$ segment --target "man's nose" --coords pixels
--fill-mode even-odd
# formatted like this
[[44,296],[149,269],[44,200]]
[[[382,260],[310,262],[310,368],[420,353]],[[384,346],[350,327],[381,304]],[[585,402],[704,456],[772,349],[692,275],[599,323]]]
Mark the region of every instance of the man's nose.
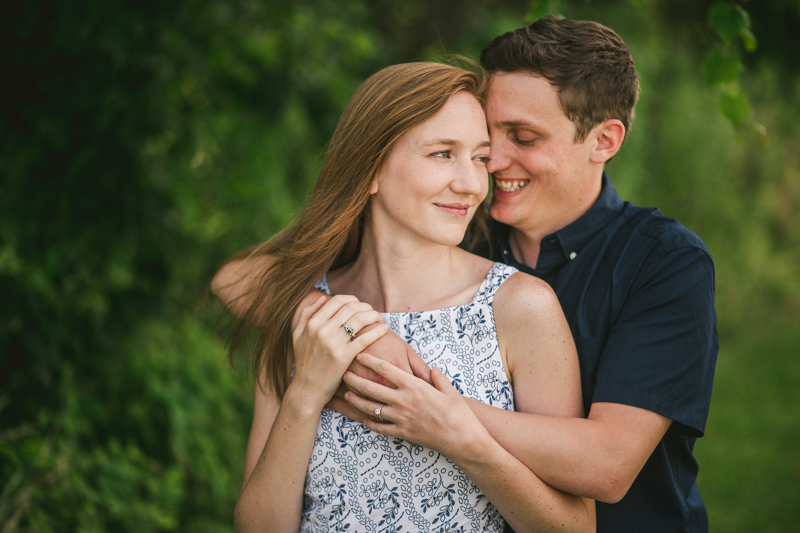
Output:
[[490,148],[489,159],[486,165],[486,168],[489,173],[493,173],[507,169],[511,162],[510,158],[502,147],[503,142],[496,142],[493,140]]

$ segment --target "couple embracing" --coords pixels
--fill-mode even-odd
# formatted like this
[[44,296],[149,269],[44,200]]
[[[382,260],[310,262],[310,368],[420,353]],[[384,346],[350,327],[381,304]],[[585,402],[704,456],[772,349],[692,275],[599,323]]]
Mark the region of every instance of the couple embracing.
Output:
[[[240,333],[258,330],[253,362],[257,383],[244,480],[234,517],[237,531],[504,531],[708,531],[706,512],[696,484],[697,465],[691,452],[706,423],[717,351],[713,263],[699,237],[658,211],[621,201],[603,168],[619,150],[630,128],[639,91],[638,76],[628,48],[613,31],[597,23],[548,17],[492,40],[480,55],[484,75],[437,63],[412,63],[385,68],[362,83],[342,113],[308,204],[293,223],[267,243],[233,257],[215,276],[211,288],[240,321]],[[493,186],[488,218],[485,203],[491,173]]]

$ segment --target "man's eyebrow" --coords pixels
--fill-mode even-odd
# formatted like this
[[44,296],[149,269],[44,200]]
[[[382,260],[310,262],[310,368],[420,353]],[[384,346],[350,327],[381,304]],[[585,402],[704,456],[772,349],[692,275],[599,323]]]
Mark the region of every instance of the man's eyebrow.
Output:
[[495,122],[495,127],[501,128],[518,127],[536,127],[536,124],[526,121],[503,121],[499,122]]

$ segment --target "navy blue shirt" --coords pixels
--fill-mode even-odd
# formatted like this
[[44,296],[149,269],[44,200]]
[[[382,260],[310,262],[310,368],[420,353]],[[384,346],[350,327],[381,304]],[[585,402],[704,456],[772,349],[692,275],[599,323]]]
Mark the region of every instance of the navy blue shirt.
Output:
[[578,220],[542,240],[535,270],[514,260],[508,241],[510,227],[496,222],[492,224],[492,258],[545,280],[557,294],[572,332],[578,352],[585,413],[589,413],[593,402],[609,402],[640,407],[674,420],[622,501],[615,504],[597,503],[597,532],[704,532],[708,530],[707,513],[695,482],[699,468],[692,454],[695,439],[703,434],[708,413],[718,346],[714,300],[714,266],[705,244],[692,232],[654,208],[643,208],[622,201],[605,174],[602,191],[596,203]]

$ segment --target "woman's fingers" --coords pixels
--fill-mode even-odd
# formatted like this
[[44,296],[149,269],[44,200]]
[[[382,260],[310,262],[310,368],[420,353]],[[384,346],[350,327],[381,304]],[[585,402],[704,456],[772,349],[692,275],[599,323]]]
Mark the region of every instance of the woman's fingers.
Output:
[[357,422],[364,422],[367,417],[367,415],[346,401],[335,395],[326,405],[326,407],[335,411]]
[[[365,415],[373,418],[377,420],[381,420],[391,422],[389,413],[391,409],[386,404],[365,398],[352,392],[345,393],[345,398],[350,405],[358,410]],[[375,411],[380,408],[380,417]]]
[[[349,389],[364,398],[369,398],[373,400],[384,404],[397,402],[396,390],[384,386],[362,378],[349,371],[347,371],[343,378]],[[346,393],[346,397],[350,402],[349,398],[355,396],[351,393]]]
[[360,353],[356,356],[356,360],[365,367],[373,371],[398,387],[412,384],[415,377],[403,371],[391,364],[368,353]]
[[335,327],[341,327],[345,324],[353,330],[355,335],[365,327],[377,323],[383,322],[381,315],[368,304],[363,302],[350,302],[340,308],[329,320],[330,326]]
[[337,295],[334,296],[324,304],[314,316],[314,320],[321,322],[329,320],[344,306],[354,303],[361,303],[371,309],[371,305],[361,302],[354,296],[350,295]]
[[352,340],[349,346],[349,350],[358,354],[382,336],[389,330],[388,325],[382,323],[372,328]]
[[394,424],[386,422],[382,422],[367,417],[363,422],[371,431],[390,437],[396,437],[403,438],[403,432],[400,427]]
[[325,296],[323,295],[318,298],[314,303],[304,308],[300,313],[297,325],[296,326],[293,331],[293,336],[296,340],[299,335],[304,331],[310,318],[325,304]]

